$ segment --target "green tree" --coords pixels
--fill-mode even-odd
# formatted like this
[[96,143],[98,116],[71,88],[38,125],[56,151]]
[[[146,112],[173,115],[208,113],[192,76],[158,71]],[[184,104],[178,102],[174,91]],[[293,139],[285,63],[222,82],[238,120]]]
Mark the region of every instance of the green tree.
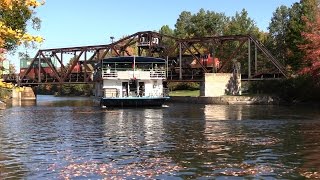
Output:
[[193,15],[191,18],[191,25],[188,30],[190,31],[189,33],[193,35],[195,37],[216,36],[223,35],[223,31],[225,27],[226,23],[228,19],[223,13],[218,13],[211,11],[205,11],[204,9],[200,9],[198,13]]
[[286,36],[289,20],[289,13],[290,9],[286,6],[282,6],[278,7],[274,13],[268,28],[269,30],[268,45],[267,45],[269,49],[275,57],[283,63],[284,63],[287,57],[287,52],[288,44],[286,40]]
[[[175,43],[173,39],[165,37],[164,36],[161,43],[163,47],[164,46],[166,51],[168,52],[165,54],[171,57],[175,55],[175,49],[174,51],[175,45]],[[165,26],[162,26],[159,32],[160,34],[170,36],[174,36],[174,30],[169,27],[168,25],[163,25]]]
[[174,35],[174,30],[172,29],[167,25],[163,25],[160,29],[159,33],[162,34],[172,36]]
[[227,35],[234,35],[249,34],[259,35],[259,30],[255,23],[255,21],[248,16],[248,13],[244,8],[240,13],[236,12],[235,16],[231,17],[231,19],[227,26],[226,27],[224,34]]
[[183,38],[192,37],[193,35],[188,32],[190,32],[189,30],[192,23],[191,22],[192,15],[191,12],[185,11],[183,11],[179,16],[175,25],[175,28],[174,33],[176,37]]

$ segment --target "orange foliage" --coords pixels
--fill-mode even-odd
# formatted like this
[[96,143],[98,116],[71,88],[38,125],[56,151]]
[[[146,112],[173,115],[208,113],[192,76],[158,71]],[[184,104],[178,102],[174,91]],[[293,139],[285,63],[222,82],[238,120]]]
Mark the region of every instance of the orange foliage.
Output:
[[310,74],[317,77],[320,77],[320,12],[319,14],[320,8],[319,10],[316,14],[315,20],[313,21],[307,20],[309,19],[304,18],[306,22],[308,32],[302,32],[302,35],[308,43],[301,45],[298,47],[305,52],[304,62],[308,65],[306,67],[302,69],[301,73],[305,73]]

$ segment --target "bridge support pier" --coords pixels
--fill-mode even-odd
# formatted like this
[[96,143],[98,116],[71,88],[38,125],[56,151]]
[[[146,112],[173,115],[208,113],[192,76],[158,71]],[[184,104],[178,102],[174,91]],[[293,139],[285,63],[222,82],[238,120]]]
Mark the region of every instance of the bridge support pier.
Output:
[[204,82],[201,83],[200,90],[200,96],[211,97],[219,97],[225,95],[241,95],[241,78],[240,74],[232,73],[206,73],[204,78]]
[[13,89],[12,92],[12,98],[18,100],[36,100],[36,87],[22,87],[24,88],[17,89]]

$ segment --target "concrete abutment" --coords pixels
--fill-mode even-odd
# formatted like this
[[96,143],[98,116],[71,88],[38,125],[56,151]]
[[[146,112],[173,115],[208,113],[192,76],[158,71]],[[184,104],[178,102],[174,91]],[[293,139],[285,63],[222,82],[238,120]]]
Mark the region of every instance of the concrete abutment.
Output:
[[19,88],[16,88],[12,89],[12,99],[19,100],[36,100],[36,88],[34,87],[23,87]]
[[226,95],[241,95],[241,78],[240,74],[230,73],[206,73],[204,78],[204,82],[201,83],[200,88],[200,96],[207,97],[218,97]]

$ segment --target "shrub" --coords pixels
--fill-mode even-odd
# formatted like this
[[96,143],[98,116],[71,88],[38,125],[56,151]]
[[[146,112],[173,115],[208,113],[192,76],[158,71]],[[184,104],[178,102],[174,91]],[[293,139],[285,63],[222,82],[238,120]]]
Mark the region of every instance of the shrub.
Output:
[[199,83],[191,82],[172,82],[168,84],[168,89],[169,87],[170,91],[181,90],[199,90],[200,88],[200,87]]
[[320,88],[318,85],[311,76],[299,76],[297,77],[291,78],[279,81],[252,82],[249,87],[249,92],[252,93],[261,93],[275,95],[279,96],[281,99],[285,101],[290,103],[301,102],[319,102],[320,100],[320,96],[319,92]]

